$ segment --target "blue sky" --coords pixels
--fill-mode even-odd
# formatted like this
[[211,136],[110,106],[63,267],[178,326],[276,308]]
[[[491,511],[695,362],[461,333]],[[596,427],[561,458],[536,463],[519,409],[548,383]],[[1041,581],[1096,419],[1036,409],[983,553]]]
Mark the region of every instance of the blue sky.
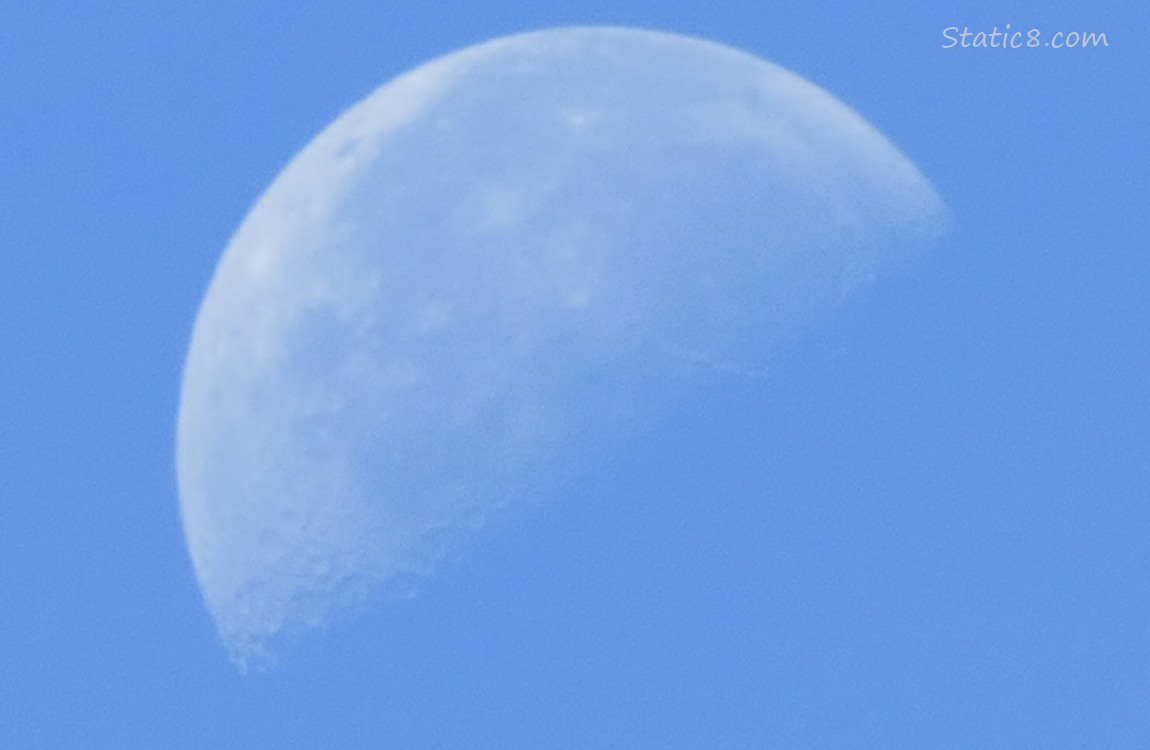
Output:
[[[199,4],[90,9],[50,2],[0,9],[0,476],[0,743],[3,747],[1134,747],[1150,745],[1150,409],[1146,229],[1150,176],[1147,14],[1117,4],[970,4],[966,10],[890,5],[881,10],[814,8],[806,4],[526,4],[354,3],[304,6]],[[291,156],[341,111],[396,74],[456,48],[508,33],[570,23],[624,24],[689,33],[743,48],[807,77],[862,113],[915,161],[954,211],[956,232],[912,269],[884,279],[822,327],[782,350],[768,381],[713,394],[668,421],[659,437],[550,503],[498,520],[446,560],[413,598],[391,600],[310,640],[274,671],[241,676],[226,657],[199,596],[181,531],[172,457],[180,377],[194,316],[220,254],[249,207]],[[944,28],[1106,32],[1106,49],[942,49]]]

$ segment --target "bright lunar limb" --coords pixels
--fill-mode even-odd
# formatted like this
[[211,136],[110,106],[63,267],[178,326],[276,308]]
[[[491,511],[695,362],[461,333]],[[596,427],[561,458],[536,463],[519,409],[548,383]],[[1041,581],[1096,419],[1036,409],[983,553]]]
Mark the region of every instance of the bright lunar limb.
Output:
[[779,338],[795,334],[880,269],[928,243],[946,226],[946,208],[912,163],[858,115],[821,89],[776,65],[721,45],[671,34],[616,28],[569,28],[506,37],[447,55],[390,82],[347,111],[293,159],[248,215],[223,256],[199,313],[186,363],[178,428],[178,482],[187,543],[205,601],[227,648],[239,664],[265,659],[280,639],[322,624],[396,578],[426,573],[449,544],[502,505],[537,493],[583,446],[612,440],[634,410],[657,409],[667,389],[690,390],[692,379],[716,373],[745,378],[760,368]]

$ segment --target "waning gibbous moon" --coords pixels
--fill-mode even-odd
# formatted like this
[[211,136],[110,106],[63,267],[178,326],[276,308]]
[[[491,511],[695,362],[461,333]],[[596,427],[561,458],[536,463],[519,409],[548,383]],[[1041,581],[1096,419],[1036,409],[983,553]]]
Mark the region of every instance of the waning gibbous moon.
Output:
[[434,60],[386,84],[340,116],[293,159],[247,216],[223,256],[198,314],[185,368],[178,424],[177,472],[186,539],[202,593],[226,648],[240,666],[267,659],[281,639],[318,627],[396,578],[427,573],[452,540],[475,530],[488,513],[539,492],[582,447],[614,439],[633,410],[662,409],[664,389],[688,392],[695,377],[753,377],[781,338],[794,335],[882,269],[935,239],[948,223],[944,204],[912,163],[861,117],[815,85],[769,62],[718,44],[671,34],[618,28],[568,28],[496,39]]

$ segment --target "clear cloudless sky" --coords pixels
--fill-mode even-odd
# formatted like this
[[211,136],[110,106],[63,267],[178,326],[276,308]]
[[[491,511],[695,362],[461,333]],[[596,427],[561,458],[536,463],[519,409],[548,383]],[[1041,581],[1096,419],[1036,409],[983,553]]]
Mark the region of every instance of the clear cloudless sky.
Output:
[[[51,0],[0,4],[0,748],[885,748],[1150,747],[1150,264],[1147,238],[1150,190],[1150,16],[1140,3],[986,2],[841,7],[799,2],[314,2],[70,3]],[[683,32],[740,47],[804,75],[862,113],[915,161],[953,209],[956,231],[916,266],[883,279],[807,336],[782,348],[767,381],[735,386],[687,405],[626,455],[551,500],[499,519],[452,553],[411,598],[393,598],[308,640],[272,671],[241,675],[218,642],[184,548],[174,476],[174,431],[182,366],[195,313],[229,235],[289,158],[344,109],[393,76],[451,50],[513,32],[570,24],[620,24]],[[986,31],[1009,24],[1016,30],[1105,32],[1106,49],[943,49],[945,27]]]

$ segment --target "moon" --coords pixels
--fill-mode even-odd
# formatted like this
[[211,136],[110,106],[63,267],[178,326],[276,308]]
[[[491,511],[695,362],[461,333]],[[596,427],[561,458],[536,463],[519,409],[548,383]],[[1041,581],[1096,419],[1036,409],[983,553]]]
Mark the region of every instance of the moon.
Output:
[[282,644],[361,606],[397,580],[428,575],[447,550],[505,506],[543,499],[571,467],[607,451],[646,418],[670,408],[710,378],[757,378],[782,340],[799,335],[881,271],[928,246],[948,225],[945,204],[913,164],[864,119],[822,89],[777,65],[723,45],[673,34],[621,28],[561,28],[501,38],[446,55],[392,80],[346,111],[292,159],[250,211],[222,256],[196,319],[184,372],[177,430],[177,478],[186,542],[205,603],[232,659],[242,666],[270,660]]

